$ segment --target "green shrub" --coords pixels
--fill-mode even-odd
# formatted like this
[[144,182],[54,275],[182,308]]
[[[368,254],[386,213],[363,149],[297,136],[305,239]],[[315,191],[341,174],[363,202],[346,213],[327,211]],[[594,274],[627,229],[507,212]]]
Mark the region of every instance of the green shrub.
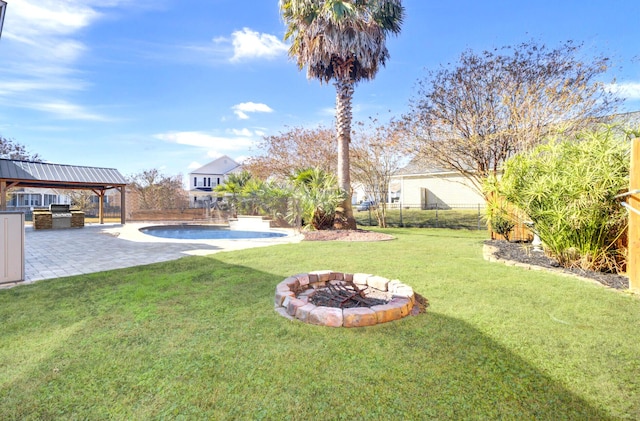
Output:
[[490,179],[485,181],[484,188],[487,198],[486,203],[485,214],[486,220],[491,231],[500,235],[510,242],[510,234],[516,224],[508,208],[514,206],[509,206],[508,202],[501,197],[498,191],[498,184],[495,178]]
[[493,214],[490,220],[491,227],[494,232],[504,237],[508,242],[509,240],[510,234],[514,227],[515,227],[515,223],[511,220],[505,212],[498,212]]
[[298,171],[292,178],[291,197],[287,219],[293,225],[319,230],[332,229],[337,207],[344,201],[345,193],[339,188],[336,176],[317,168],[311,168]]
[[619,269],[624,253],[615,246],[626,228],[627,215],[616,195],[628,188],[630,143],[625,132],[613,127],[605,127],[582,133],[574,138],[563,138],[555,139],[529,152],[516,155],[505,164],[504,174],[498,185],[499,194],[526,214],[534,224],[534,228],[543,242],[546,250],[564,266],[576,266],[586,269],[610,271]]

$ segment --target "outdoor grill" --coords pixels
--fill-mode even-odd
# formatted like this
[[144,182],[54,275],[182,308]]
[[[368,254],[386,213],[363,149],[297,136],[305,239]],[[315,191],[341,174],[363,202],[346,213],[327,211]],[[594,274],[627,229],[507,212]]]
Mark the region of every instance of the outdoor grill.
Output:
[[52,229],[67,228],[71,228],[72,214],[70,210],[70,205],[66,204],[51,204],[49,207],[49,211],[51,212],[52,222]]
[[55,229],[78,228],[84,227],[85,217],[84,212],[77,210],[71,210],[69,204],[51,204],[48,209],[33,209],[33,219],[34,229]]

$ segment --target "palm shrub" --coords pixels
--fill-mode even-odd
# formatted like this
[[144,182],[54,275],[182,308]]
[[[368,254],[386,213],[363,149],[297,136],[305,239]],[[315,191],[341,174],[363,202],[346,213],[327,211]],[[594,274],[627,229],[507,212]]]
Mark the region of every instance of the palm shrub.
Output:
[[263,181],[257,178],[251,177],[246,182],[242,188],[239,201],[238,208],[242,214],[251,215],[262,215],[267,213],[265,198],[267,195],[267,184]]
[[260,202],[260,211],[262,215],[268,216],[278,224],[278,225],[287,224],[286,216],[287,216],[289,202],[291,199],[292,194],[291,189],[287,184],[275,181],[263,182],[263,187],[261,191]]
[[624,251],[616,246],[625,231],[627,215],[616,195],[627,189],[630,163],[630,142],[625,132],[615,127],[602,127],[585,131],[572,138],[557,138],[528,152],[518,154],[506,162],[503,175],[496,191],[508,201],[523,211],[534,224],[534,228],[543,242],[548,253],[556,258],[564,267],[579,267],[584,269],[608,271],[619,270],[624,262]]
[[248,171],[244,170],[238,173],[230,173],[224,184],[216,186],[215,191],[217,192],[226,194],[229,198],[229,200],[235,212],[243,213],[245,211],[242,200],[243,192],[248,182],[252,179],[252,175]]
[[312,168],[297,171],[292,178],[291,195],[288,216],[289,222],[295,225],[319,230],[332,228],[338,206],[344,201],[346,194],[339,188],[336,176],[318,168]]

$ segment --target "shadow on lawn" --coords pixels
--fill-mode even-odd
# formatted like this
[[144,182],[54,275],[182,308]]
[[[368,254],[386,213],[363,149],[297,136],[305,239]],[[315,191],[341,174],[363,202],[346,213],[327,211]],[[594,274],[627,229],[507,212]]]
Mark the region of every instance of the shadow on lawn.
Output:
[[[243,266],[212,258],[184,258],[179,261],[52,281],[32,287],[34,296],[25,288],[3,293],[13,296],[10,311],[0,310],[0,316],[10,316],[0,329],[11,329],[12,340],[29,342],[46,332],[50,335],[78,326],[61,341],[29,362],[19,359],[14,363],[27,364],[11,381],[0,385],[0,396],[6,399],[0,414],[10,418],[71,415],[89,419],[113,412],[125,418],[187,414],[200,419],[224,417],[228,418],[305,419],[330,418],[339,415],[341,419],[609,419],[609,414],[597,408],[464,321],[433,312],[395,322],[358,329],[328,328],[308,325],[278,316],[273,309],[274,287],[283,277]],[[52,367],[63,367],[61,373],[51,373]],[[19,327],[30,327],[21,335]]]
[[[312,327],[299,330],[299,341],[304,341],[309,346],[293,351],[297,347],[291,342],[292,352],[299,352],[303,355],[316,355],[320,348],[325,364],[306,364],[312,369],[306,374],[319,384],[331,384],[331,394],[317,395],[317,389],[296,389],[297,398],[301,401],[314,402],[317,407],[327,406],[344,415],[357,418],[375,409],[374,415],[389,419],[520,419],[557,420],[563,419],[606,420],[614,418],[604,410],[597,408],[518,356],[480,332],[466,322],[442,315],[429,312],[424,315],[372,327],[355,329],[331,329],[325,334],[317,332],[331,328]],[[353,343],[350,352],[344,352],[345,337]],[[333,401],[338,394],[346,403],[338,405]],[[303,324],[284,320],[280,323]],[[296,373],[279,373],[287,377]],[[361,383],[353,379],[367,379]]]
[[612,419],[609,414],[595,407],[526,361],[464,321],[428,311],[426,315],[404,320],[395,326],[389,325],[372,336],[393,334],[397,353],[402,353],[402,359],[408,358],[414,367],[412,380],[425,396],[423,411],[431,418],[464,419],[546,419],[550,420],[565,419]]

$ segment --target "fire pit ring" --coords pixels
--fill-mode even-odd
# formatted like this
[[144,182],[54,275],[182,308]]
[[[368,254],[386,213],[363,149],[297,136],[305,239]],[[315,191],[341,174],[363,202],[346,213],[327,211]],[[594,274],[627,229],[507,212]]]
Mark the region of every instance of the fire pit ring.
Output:
[[[334,327],[359,327],[368,326],[400,319],[412,313],[416,300],[413,289],[397,280],[390,280],[386,278],[370,274],[358,273],[353,274],[323,270],[290,276],[276,286],[274,303],[276,311],[285,317],[302,321],[310,324]],[[345,308],[314,305],[310,298],[319,290],[328,286],[343,286],[354,285],[356,291],[366,289],[386,294],[389,298],[388,303],[370,306]]]

